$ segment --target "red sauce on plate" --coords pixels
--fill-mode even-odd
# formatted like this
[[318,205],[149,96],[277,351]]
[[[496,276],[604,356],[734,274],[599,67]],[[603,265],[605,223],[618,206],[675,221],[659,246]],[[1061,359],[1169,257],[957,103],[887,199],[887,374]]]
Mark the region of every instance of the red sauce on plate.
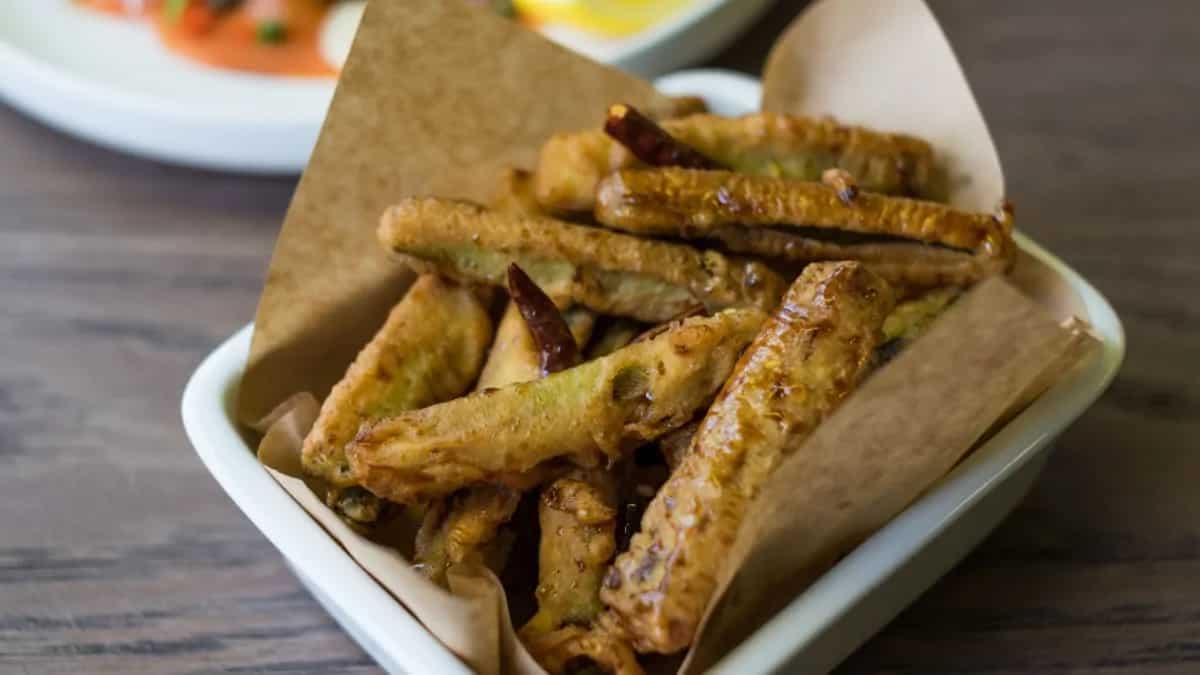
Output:
[[[165,8],[162,0],[151,0],[145,3],[143,12],[156,28],[167,48],[187,58],[220,68],[276,75],[331,76],[337,72],[321,55],[318,42],[321,23],[330,6],[319,0],[246,0],[235,8],[219,12],[210,11],[204,2],[190,1],[182,13],[172,16]],[[78,0],[84,6],[110,14],[131,15],[128,5],[121,0]]]

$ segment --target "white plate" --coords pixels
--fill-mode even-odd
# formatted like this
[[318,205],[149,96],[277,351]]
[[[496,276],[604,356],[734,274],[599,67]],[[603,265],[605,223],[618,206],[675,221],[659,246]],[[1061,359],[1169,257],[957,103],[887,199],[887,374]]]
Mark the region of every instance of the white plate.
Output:
[[[300,173],[307,161],[333,93],[332,79],[263,76],[210,68],[179,57],[164,49],[150,26],[79,9],[69,0],[6,0],[0,3],[0,99],[63,131],[116,150],[163,161],[202,168],[253,173]],[[636,36],[616,41],[589,40],[580,36],[556,33],[555,39],[600,59],[644,76],[656,75],[706,57],[725,45],[771,4],[771,0],[701,0],[676,16]]]
[[[1044,465],[1052,440],[1089,407],[1113,378],[1124,355],[1124,334],[1119,320],[1105,298],[1067,265],[1018,232],[1019,247],[1046,265],[1077,293],[1102,344],[1101,354],[1088,368],[1059,383],[995,435],[924,496],[852,552],[718,664],[714,672],[734,674],[767,673],[786,667],[789,672],[823,673],[837,664],[960,560],[1020,501]],[[262,469],[238,428],[234,412],[238,382],[248,354],[252,328],[249,324],[214,351],[196,370],[183,393],[182,412],[185,429],[199,456],[232,499],[286,558],[298,576],[345,629],[389,672],[465,672],[462,664],[416,622],[391,596],[367,576],[342,550]],[[713,109],[723,114],[741,114],[757,108],[760,95],[759,83],[744,76],[718,71],[689,71],[660,79],[656,84],[668,94],[704,94]]]

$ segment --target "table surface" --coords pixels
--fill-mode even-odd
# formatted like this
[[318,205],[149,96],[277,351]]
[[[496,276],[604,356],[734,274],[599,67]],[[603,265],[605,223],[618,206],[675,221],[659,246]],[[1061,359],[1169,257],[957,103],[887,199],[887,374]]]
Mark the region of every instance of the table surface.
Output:
[[[0,593],[0,672],[375,672],[377,668],[298,585],[275,550],[233,506],[195,457],[181,430],[177,403],[185,380],[203,355],[252,316],[272,244],[295,181],[221,175],[168,167],[119,155],[60,136],[0,105]],[[1062,437],[1045,473],[1024,504],[972,555],[842,666],[842,673],[1200,673],[1200,358],[1200,229],[1195,206],[1200,168],[1200,78],[1196,73],[1200,25],[1188,0],[1155,2],[1153,13],[1126,1],[997,2],[934,2],[994,130],[1022,227],[1093,281],[1115,304],[1129,333],[1129,358],[1108,393]],[[784,2],[714,64],[754,72],[798,3]]]

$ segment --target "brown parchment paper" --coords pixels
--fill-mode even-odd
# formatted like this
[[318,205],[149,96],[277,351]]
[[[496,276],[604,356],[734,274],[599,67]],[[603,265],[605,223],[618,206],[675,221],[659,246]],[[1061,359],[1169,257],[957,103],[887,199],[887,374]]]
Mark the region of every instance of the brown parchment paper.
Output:
[[993,279],[978,284],[938,319],[927,333],[859,387],[774,474],[750,510],[727,557],[720,587],[688,663],[688,672],[700,672],[752,632],[852,548],[893,518],[949,471],[996,423],[1020,410],[1045,389],[1094,342],[1086,333],[1063,324],[1004,280]]
[[[406,289],[412,277],[393,263],[376,244],[373,230],[384,207],[404,196],[430,194],[486,201],[501,167],[532,165],[541,142],[554,131],[595,127],[615,100],[655,108],[667,104],[648,84],[571,54],[491,13],[455,2],[389,0],[370,2],[320,138],[283,225],[260,304],[250,358],[242,380],[238,412],[243,421],[265,432],[258,453],[276,479],[354,559],[465,663],[482,673],[540,673],[512,630],[502,587],[486,569],[458,569],[450,576],[451,594],[427,582],[396,549],[358,534],[336,518],[299,475],[298,450],[323,397]],[[831,555],[867,535],[930,486],[998,420],[1019,410],[1084,353],[1084,331],[1058,321],[1080,311],[1079,298],[1039,261],[1023,255],[1011,282],[993,281],[974,290],[923,339],[873,376],[780,471],[753,506],[722,578],[722,594],[685,666],[692,670],[710,664],[789,597],[746,578],[776,578],[799,569],[788,590],[798,590],[829,563]],[[991,210],[1004,194],[1003,174],[981,114],[935,19],[921,1],[828,0],[815,5],[794,23],[772,52],[764,78],[764,105],[768,110],[833,115],[844,121],[921,135],[933,142],[954,175],[952,202],[968,208]],[[814,521],[835,484],[813,478],[813,466],[847,448],[858,454],[835,477],[871,498],[838,519]],[[812,540],[798,550],[776,545],[795,536]],[[898,418],[897,395],[913,395]],[[918,382],[912,392],[899,382]]]
[[487,201],[502,167],[532,167],[540,145],[552,132],[598,126],[610,102],[621,101],[657,108],[667,101],[645,82],[562,49],[513,22],[460,1],[390,0],[369,3],[315,148],[291,204],[277,242],[258,309],[251,351],[238,400],[239,418],[253,424],[293,393],[307,391],[323,398],[411,281],[411,275],[390,260],[375,241],[375,227],[384,208],[403,196],[430,195]]

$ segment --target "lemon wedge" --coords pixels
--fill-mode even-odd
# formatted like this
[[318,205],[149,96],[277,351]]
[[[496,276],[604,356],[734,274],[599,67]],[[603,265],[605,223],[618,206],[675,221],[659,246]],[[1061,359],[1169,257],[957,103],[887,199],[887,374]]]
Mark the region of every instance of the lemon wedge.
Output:
[[513,4],[521,18],[536,24],[544,23],[561,24],[580,30],[615,37],[621,37],[638,33],[671,16],[695,0],[514,0]]

